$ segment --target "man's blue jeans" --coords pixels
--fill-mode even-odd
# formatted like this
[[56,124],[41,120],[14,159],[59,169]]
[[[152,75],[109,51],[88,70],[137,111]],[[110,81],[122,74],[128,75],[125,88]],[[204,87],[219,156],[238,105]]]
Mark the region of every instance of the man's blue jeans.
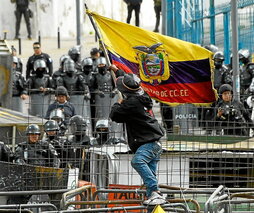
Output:
[[154,191],[158,191],[158,181],[156,175],[157,165],[160,159],[160,155],[162,151],[162,150],[161,146],[157,143],[155,142],[151,142],[153,143],[147,143],[139,147],[132,159],[131,164],[134,169],[138,172],[142,179],[147,189],[147,194],[146,192],[147,197],[150,197],[152,192]]

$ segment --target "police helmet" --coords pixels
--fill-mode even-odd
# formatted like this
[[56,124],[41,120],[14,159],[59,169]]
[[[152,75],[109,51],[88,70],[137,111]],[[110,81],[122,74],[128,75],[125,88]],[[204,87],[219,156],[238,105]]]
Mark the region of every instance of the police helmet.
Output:
[[64,95],[67,97],[69,96],[68,93],[67,89],[63,86],[58,86],[56,90],[55,91],[55,96]]
[[81,61],[81,65],[82,67],[87,66],[93,66],[93,60],[90,58],[85,58]]
[[101,64],[106,65],[107,65],[106,58],[104,57],[100,57],[96,60],[98,66],[99,65],[103,65]]
[[85,133],[87,128],[87,122],[83,117],[79,115],[76,115],[72,117],[71,118],[69,121],[69,132],[74,135],[81,135]]
[[64,64],[63,68],[64,72],[69,73],[75,73],[76,72],[75,63],[72,59],[66,59],[64,63]]
[[71,56],[73,54],[80,54],[80,46],[75,46],[71,48],[70,48],[68,52],[68,55]]
[[230,91],[232,94],[233,90],[233,89],[231,85],[227,84],[222,84],[224,85],[221,85],[219,89],[219,93],[220,95],[224,93],[226,91]]
[[216,53],[218,51],[218,47],[212,44],[208,45],[206,45],[203,47],[210,51],[214,53]]
[[59,63],[62,68],[64,64],[64,62],[68,59],[70,59],[70,56],[68,55],[62,55],[59,60]]
[[71,48],[70,48],[68,52],[68,54],[72,60],[76,61],[74,62],[78,61],[81,53],[80,52],[80,46],[75,46]]
[[241,49],[238,51],[239,57],[239,61],[244,63],[244,64],[249,62],[250,54],[249,50],[247,49]]
[[221,51],[219,51],[215,53],[213,57],[213,60],[224,61],[225,58],[223,52]]
[[39,59],[35,61],[34,64],[34,68],[35,72],[38,68],[45,69],[46,69],[47,65],[46,67],[46,63],[43,59]]
[[96,123],[96,127],[95,125],[96,132],[108,132],[109,128],[109,120],[107,119],[100,119],[102,120],[98,120]]
[[56,120],[51,120],[47,121],[44,125],[44,130],[45,132],[52,131],[59,131],[59,126]]
[[32,134],[36,134],[40,135],[41,133],[40,134],[40,129],[38,125],[34,124],[29,124],[31,125],[27,126],[26,131],[26,135]]
[[65,117],[63,111],[61,109],[57,108],[58,109],[55,109],[51,112],[49,118],[50,116],[50,120],[54,120],[58,122],[59,123],[64,121]]

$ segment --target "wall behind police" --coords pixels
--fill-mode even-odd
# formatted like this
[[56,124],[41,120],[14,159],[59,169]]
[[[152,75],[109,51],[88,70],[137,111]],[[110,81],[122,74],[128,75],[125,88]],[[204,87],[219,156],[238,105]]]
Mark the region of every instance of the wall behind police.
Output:
[[[30,7],[35,16],[31,19],[32,37],[37,37],[39,30],[42,37],[57,37],[57,28],[60,27],[61,37],[64,38],[76,38],[76,0],[35,0],[35,3],[30,3]],[[94,32],[89,19],[85,14],[84,3],[86,3],[91,11],[95,11],[104,16],[120,21],[125,22],[127,15],[127,6],[123,0],[80,0],[81,16],[80,15],[81,25],[81,34],[84,36]],[[15,4],[12,4],[10,0],[1,0],[0,15],[0,38],[4,37],[3,31],[8,31],[7,38],[10,39],[14,38],[15,34],[15,27],[16,19],[14,14],[15,8]],[[153,6],[153,0],[144,0],[141,7],[140,19],[141,27],[152,31],[155,24],[155,16]],[[28,36],[24,19],[22,16],[20,33],[22,38],[26,38]],[[133,10],[131,24],[135,24],[135,15]]]

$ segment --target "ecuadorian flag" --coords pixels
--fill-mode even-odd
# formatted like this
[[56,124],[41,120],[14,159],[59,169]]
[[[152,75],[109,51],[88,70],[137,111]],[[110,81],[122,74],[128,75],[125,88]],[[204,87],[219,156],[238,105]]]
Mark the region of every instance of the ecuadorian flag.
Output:
[[176,105],[186,103],[190,103],[198,105],[205,105],[213,102],[217,99],[217,94],[213,87],[212,74],[213,66],[212,57],[212,53],[206,49],[194,44],[146,30],[101,16],[93,12],[87,11],[94,19],[101,34],[101,38],[109,52],[109,55],[112,61],[118,68],[122,69],[126,72],[137,74],[141,80],[143,89],[153,98],[161,102],[171,105]]

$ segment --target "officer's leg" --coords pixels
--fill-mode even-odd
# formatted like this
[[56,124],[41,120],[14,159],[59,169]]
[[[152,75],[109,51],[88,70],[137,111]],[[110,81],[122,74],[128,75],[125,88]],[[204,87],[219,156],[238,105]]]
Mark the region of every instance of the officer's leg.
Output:
[[18,38],[19,36],[20,25],[22,13],[21,11],[17,9],[15,12],[16,18],[16,31],[15,38]]
[[28,35],[29,40],[31,37],[31,27],[29,15],[28,8],[27,8],[25,12],[24,10],[24,16],[26,24]]
[[156,16],[156,23],[154,31],[157,32],[159,32],[160,16],[161,8],[157,6],[154,7],[154,8]]
[[132,5],[128,5],[127,9],[128,9],[127,23],[130,23],[131,18],[132,14],[133,6]]
[[139,26],[139,21],[140,23],[139,18],[140,8],[140,4],[136,6],[135,7],[135,25],[138,26]]

